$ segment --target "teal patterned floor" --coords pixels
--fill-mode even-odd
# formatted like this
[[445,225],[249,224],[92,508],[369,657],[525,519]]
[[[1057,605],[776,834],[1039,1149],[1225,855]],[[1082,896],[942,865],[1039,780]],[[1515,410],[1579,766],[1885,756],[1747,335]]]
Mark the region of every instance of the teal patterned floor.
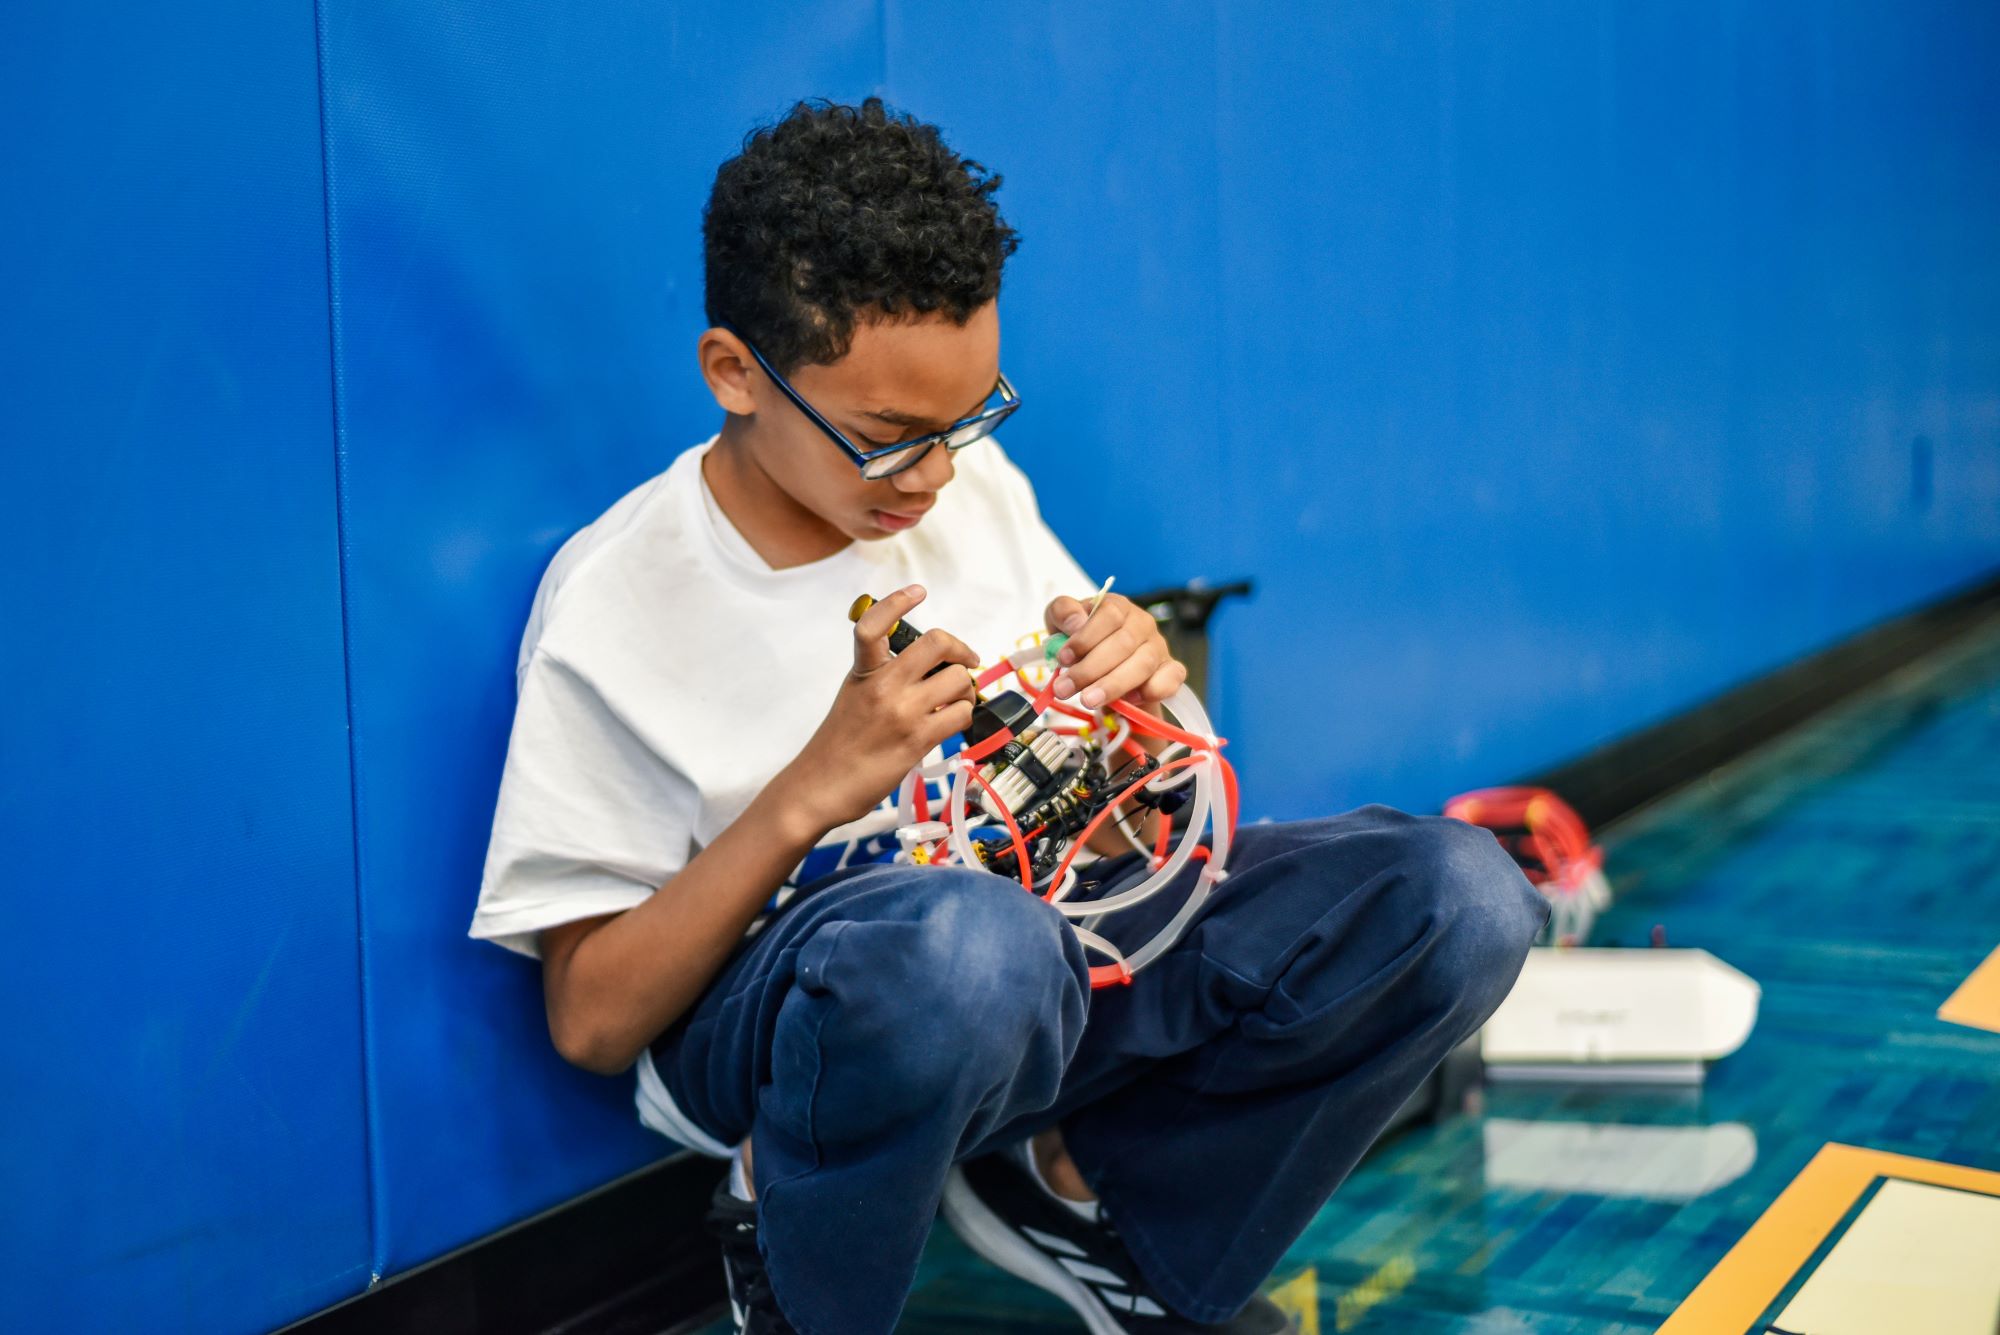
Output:
[[[1367,1160],[1298,1242],[1273,1280],[1327,1332],[1582,1332],[1629,1335],[1653,1331],[1827,1140],[2000,1170],[2000,1035],[1939,1022],[1936,1008],[2000,941],[2000,621],[1900,672],[1838,710],[1606,832],[1607,864],[1619,897],[1593,943],[1642,945],[1659,924],[1673,945],[1703,946],[1760,981],[1764,991],[1757,1032],[1696,1091],[1639,1091],[1488,1085],[1480,1112],[1402,1135]],[[1063,1307],[975,1259],[939,1228],[901,1328],[907,1334],[1080,1330]]]

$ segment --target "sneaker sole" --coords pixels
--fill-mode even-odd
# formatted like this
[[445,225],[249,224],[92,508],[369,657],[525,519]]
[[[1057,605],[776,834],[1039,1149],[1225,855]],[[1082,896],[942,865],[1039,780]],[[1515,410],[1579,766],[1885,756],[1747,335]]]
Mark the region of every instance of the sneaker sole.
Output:
[[953,1167],[947,1176],[940,1207],[941,1215],[969,1249],[984,1259],[1023,1280],[1060,1298],[1082,1317],[1092,1335],[1127,1335],[1126,1329],[1098,1298],[1090,1287],[1013,1230],[979,1199],[959,1168]]

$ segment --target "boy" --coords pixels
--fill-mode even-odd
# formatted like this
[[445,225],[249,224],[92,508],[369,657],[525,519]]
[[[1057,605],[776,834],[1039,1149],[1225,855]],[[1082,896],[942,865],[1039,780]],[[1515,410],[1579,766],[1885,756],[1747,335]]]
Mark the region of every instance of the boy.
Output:
[[[936,130],[868,102],[801,104],[720,168],[704,220],[708,328],[696,349],[723,428],[567,542],[544,576],[520,650],[519,698],[473,934],[540,958],[552,1041],[569,1061],[607,1075],[637,1066],[640,1117],[670,1138],[734,1161],[714,1205],[738,1330],[839,1335],[891,1330],[939,1204],[977,1252],[1066,1299],[1096,1333],[1290,1330],[1256,1288],[1409,1093],[1505,996],[1547,909],[1487,832],[1373,806],[1330,819],[1242,829],[1224,882],[1172,951],[1123,987],[1089,993],[1082,950],[1052,907],[982,871],[869,863],[818,876],[843,827],[884,801],[910,767],[970,721],[973,665],[1038,624],[1069,634],[1056,691],[1091,708],[1115,697],[1154,707],[1184,679],[1150,616],[1117,595],[1086,608],[1091,582],[1041,521],[1029,483],[987,435],[1020,402],[1000,372],[997,300],[1002,265],[1017,243],[991,199],[1000,179],[948,150]],[[1107,924],[1113,939],[1146,940],[1180,900],[1173,887]],[[932,630],[894,656],[885,636],[910,613]],[[863,591],[886,597],[850,627],[845,609]]]

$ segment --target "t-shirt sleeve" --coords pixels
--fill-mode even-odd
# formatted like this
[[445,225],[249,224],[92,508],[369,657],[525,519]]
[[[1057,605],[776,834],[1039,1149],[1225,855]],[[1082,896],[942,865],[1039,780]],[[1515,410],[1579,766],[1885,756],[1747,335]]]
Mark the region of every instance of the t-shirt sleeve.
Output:
[[1084,600],[1096,589],[1096,582],[1090,579],[1042,516],[1035,490],[1025,473],[998,449],[990,454],[1000,472],[1006,527],[1019,544],[1019,568],[1025,583],[1037,599],[1035,620],[1038,625],[1041,611],[1057,596],[1066,595]]
[[539,931],[583,918],[623,911],[640,903],[688,861],[698,796],[690,782],[635,735],[584,676],[545,651],[536,650],[525,667],[504,766],[478,903],[468,935],[537,958]]

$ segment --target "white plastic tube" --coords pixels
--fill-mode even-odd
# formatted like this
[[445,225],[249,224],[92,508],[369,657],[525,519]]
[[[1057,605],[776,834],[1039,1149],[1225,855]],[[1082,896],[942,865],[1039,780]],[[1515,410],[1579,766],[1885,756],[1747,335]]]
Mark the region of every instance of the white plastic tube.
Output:
[[[1066,899],[1079,882],[1074,865],[1046,897],[1071,923],[1071,929],[1086,949],[1109,959],[1131,974],[1172,947],[1216,885],[1225,878],[1230,839],[1225,795],[1220,786],[1221,759],[1213,748],[1218,739],[1200,701],[1183,685],[1163,706],[1181,730],[1209,741],[1211,748],[1195,753],[1193,762],[1158,782],[1160,792],[1191,782],[1195,788],[1183,813],[1181,835],[1167,861],[1135,886],[1109,898],[1073,903]],[[1103,916],[1137,905],[1163,889],[1187,867],[1204,831],[1211,833],[1210,854],[1185,902],[1161,931],[1127,958],[1111,941],[1075,920],[1090,919],[1092,928]],[[969,818],[974,764],[959,756],[913,770],[900,792],[897,813],[907,825],[914,819],[914,784],[939,777],[948,780],[943,804],[951,854],[966,867],[981,867],[970,836],[976,824]],[[1043,656],[1038,648],[1018,652],[1008,659],[1017,669]],[[1118,725],[1107,751],[1130,734],[1132,724],[1114,713]]]
[[1114,963],[1124,966],[1128,974],[1134,967],[1127,963],[1125,955],[1112,943],[1096,933],[1076,924],[1071,923],[1072,932],[1086,949],[1107,957]]
[[[1167,862],[1135,886],[1116,895],[1075,904],[1065,903],[1059,895],[1053,902],[1067,916],[1079,918],[1118,911],[1139,904],[1166,886],[1188,863],[1204,829],[1225,826],[1227,821],[1212,819],[1216,815],[1214,775],[1220,766],[1219,758],[1212,750],[1198,754],[1185,771],[1195,774],[1195,792],[1185,812],[1182,835]],[[1192,693],[1183,684],[1164,706],[1184,731],[1215,741],[1206,715]],[[1226,856],[1227,834],[1221,834],[1222,850],[1211,850],[1211,856]]]
[[1209,773],[1214,762],[1198,760],[1191,768],[1198,774],[1195,796],[1187,809],[1188,818],[1181,838],[1165,863],[1135,886],[1112,896],[1080,902],[1054,901],[1056,909],[1067,916],[1080,918],[1119,911],[1137,905],[1163,889],[1189,862],[1211,809]]

